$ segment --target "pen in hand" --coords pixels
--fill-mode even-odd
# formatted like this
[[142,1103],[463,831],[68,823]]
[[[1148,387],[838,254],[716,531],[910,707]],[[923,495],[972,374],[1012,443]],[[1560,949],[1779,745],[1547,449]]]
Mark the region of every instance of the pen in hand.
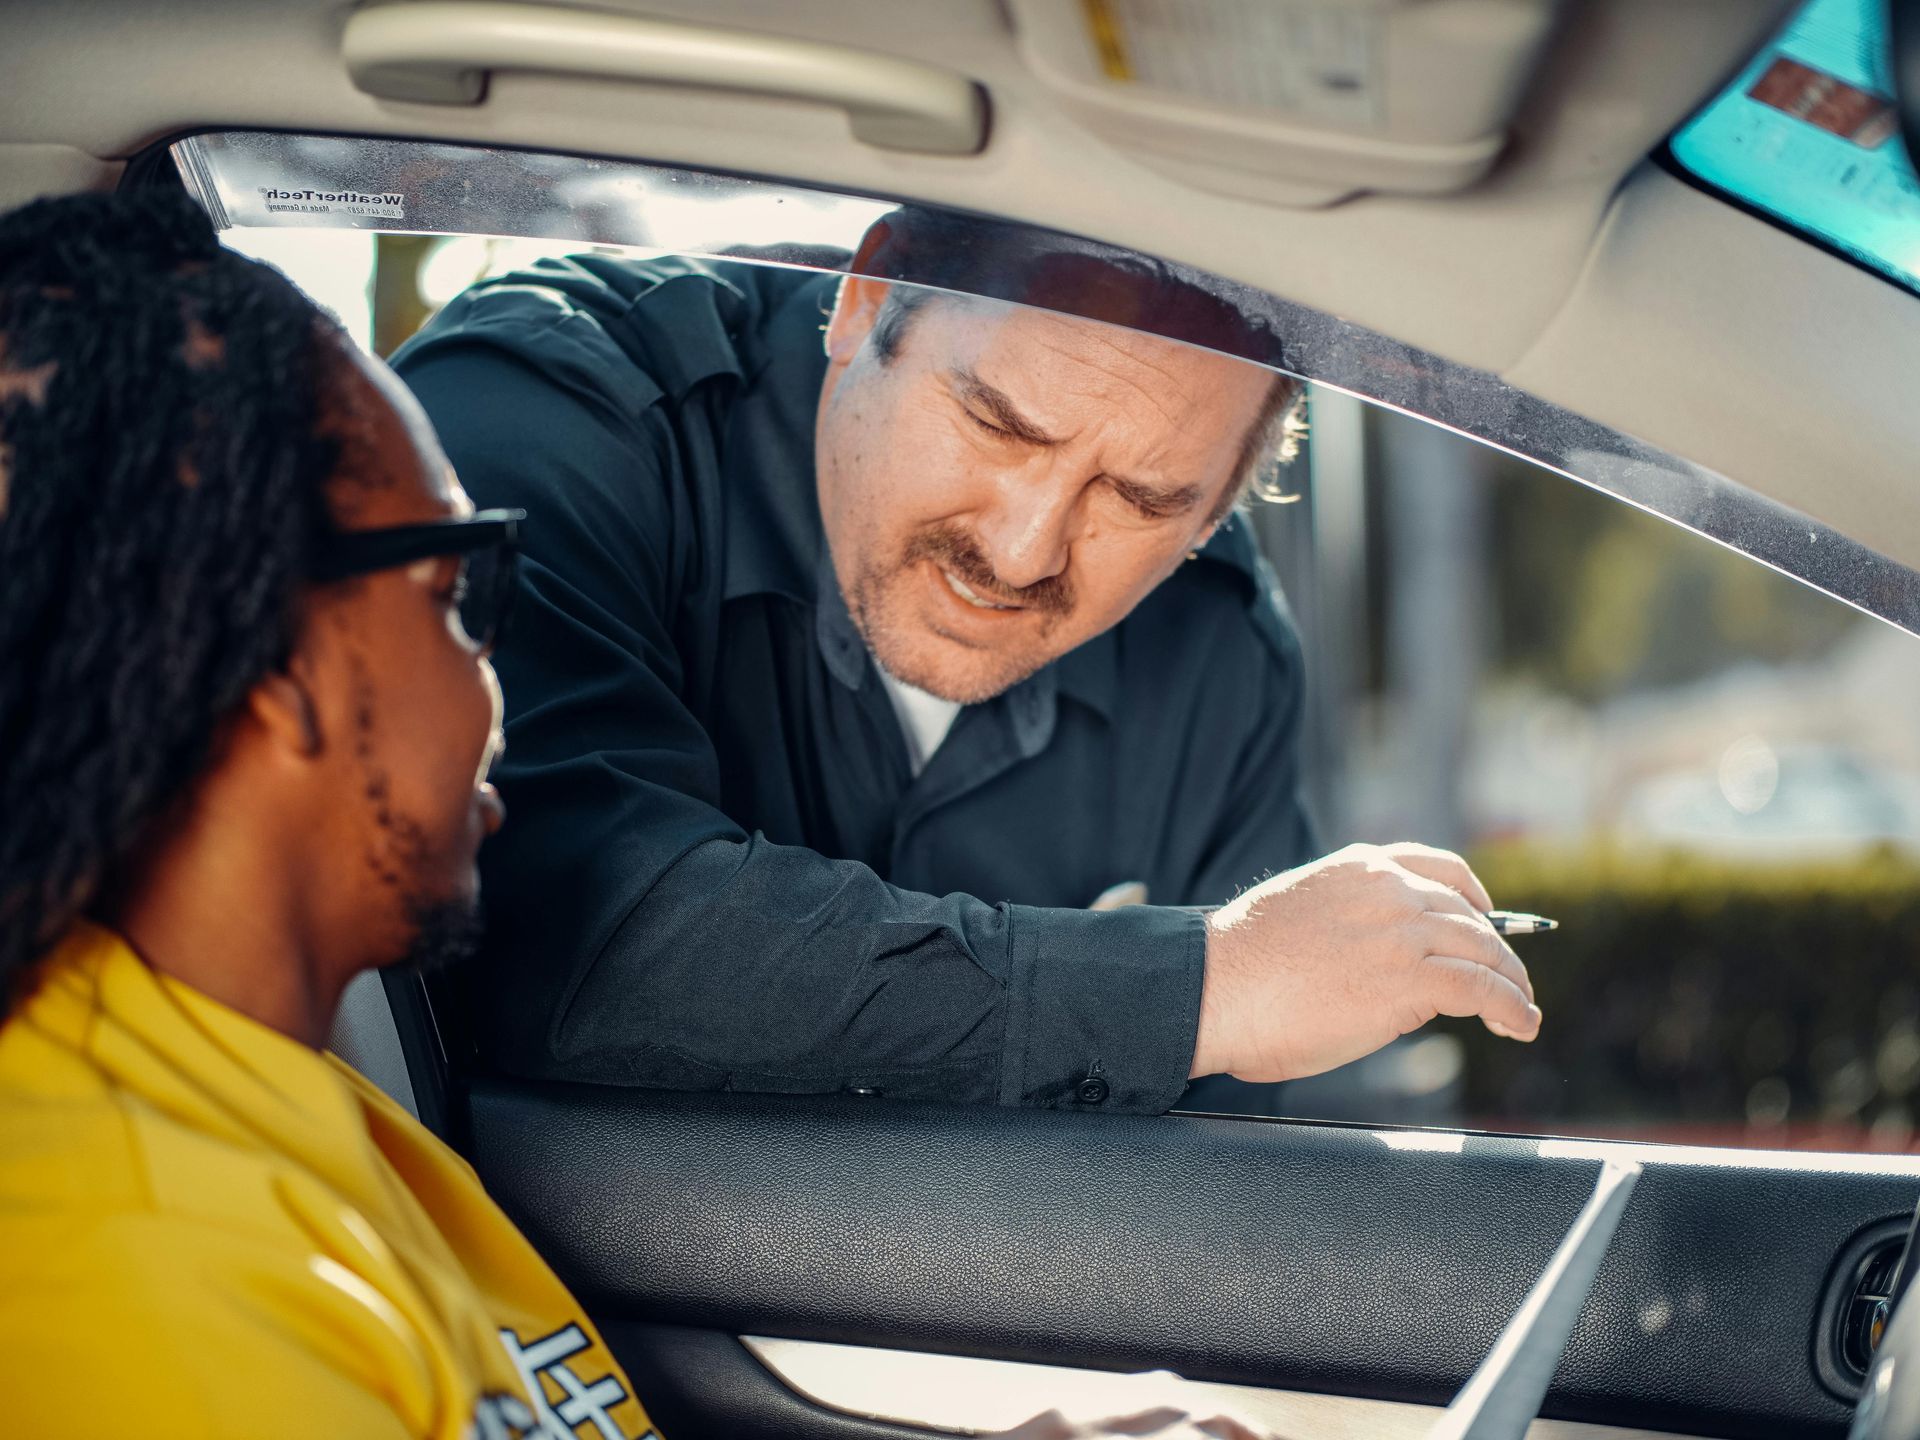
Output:
[[1486,916],[1498,934],[1505,936],[1522,935],[1554,930],[1558,928],[1559,921],[1542,916],[1520,912],[1495,910],[1487,912]]
[[[1554,930],[1560,925],[1557,920],[1529,913],[1493,909],[1485,914],[1497,934],[1504,936],[1524,935]],[[1114,885],[1094,900],[1089,908],[1096,911],[1108,911],[1147,903],[1148,889],[1142,882],[1132,881]],[[1183,906],[1174,908],[1188,909],[1201,913],[1212,912],[1217,906]]]

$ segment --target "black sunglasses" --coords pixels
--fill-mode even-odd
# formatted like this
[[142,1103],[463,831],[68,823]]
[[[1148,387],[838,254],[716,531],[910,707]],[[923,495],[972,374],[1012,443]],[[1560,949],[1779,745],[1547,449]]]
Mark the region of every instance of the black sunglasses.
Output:
[[471,642],[483,652],[491,651],[505,623],[517,581],[519,528],[527,513],[519,509],[493,509],[462,518],[414,525],[338,532],[323,539],[307,573],[314,583],[327,583],[443,556],[459,556],[462,560],[459,609],[462,626]]

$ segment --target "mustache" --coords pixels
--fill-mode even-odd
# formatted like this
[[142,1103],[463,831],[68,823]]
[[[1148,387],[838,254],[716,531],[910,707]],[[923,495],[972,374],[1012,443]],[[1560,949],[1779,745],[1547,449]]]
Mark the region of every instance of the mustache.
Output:
[[922,531],[907,544],[902,561],[902,569],[924,559],[934,561],[984,598],[1053,615],[1063,615],[1072,609],[1076,600],[1072,586],[1064,575],[1049,576],[1025,588],[1008,586],[999,579],[978,541],[955,525],[943,524]]

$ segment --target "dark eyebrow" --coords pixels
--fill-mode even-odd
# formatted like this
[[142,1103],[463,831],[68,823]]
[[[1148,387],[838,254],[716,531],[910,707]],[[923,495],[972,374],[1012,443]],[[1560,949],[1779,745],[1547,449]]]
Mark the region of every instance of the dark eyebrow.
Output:
[[1175,515],[1191,509],[1200,503],[1204,496],[1202,489],[1194,485],[1184,485],[1168,489],[1151,486],[1108,473],[1104,477],[1112,487],[1130,502],[1141,508],[1165,516]]
[[956,384],[963,399],[976,405],[987,412],[994,424],[1022,442],[1040,447],[1053,447],[1060,443],[1059,439],[1049,434],[1024,416],[1004,392],[983,380],[972,369],[964,367],[951,372],[951,378]]

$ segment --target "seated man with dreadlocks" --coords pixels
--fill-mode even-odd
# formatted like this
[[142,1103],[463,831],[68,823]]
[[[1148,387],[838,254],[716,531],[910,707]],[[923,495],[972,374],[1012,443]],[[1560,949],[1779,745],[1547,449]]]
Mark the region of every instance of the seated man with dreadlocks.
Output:
[[573,1433],[548,1419],[536,1350],[556,1335],[606,1434],[647,1435],[650,1421],[576,1302],[453,1154],[347,1067],[317,1052],[350,977],[403,956],[429,964],[467,947],[476,931],[476,850],[504,813],[484,775],[498,748],[499,693],[484,655],[491,591],[456,612],[462,585],[505,570],[512,517],[472,514],[416,405],[279,274],[221,250],[205,216],[178,195],[139,202],[95,196],[38,203],[0,222],[0,964],[8,1010],[0,1039],[0,1428],[19,1436],[494,1436]]
[[[476,852],[504,813],[485,776],[499,747],[500,695],[485,656],[511,581],[517,514],[472,513],[416,403],[277,273],[222,250],[205,216],[178,195],[44,201],[0,220],[0,1428],[8,1435],[264,1438],[645,1436],[657,1433],[582,1309],[449,1149],[340,1062],[317,1053],[348,980],[375,965],[440,963],[472,947],[477,924]],[[1250,1436],[1238,1426],[1158,1413],[1084,1431],[1045,1416],[1016,1433],[1025,1440],[1117,1434]]]

